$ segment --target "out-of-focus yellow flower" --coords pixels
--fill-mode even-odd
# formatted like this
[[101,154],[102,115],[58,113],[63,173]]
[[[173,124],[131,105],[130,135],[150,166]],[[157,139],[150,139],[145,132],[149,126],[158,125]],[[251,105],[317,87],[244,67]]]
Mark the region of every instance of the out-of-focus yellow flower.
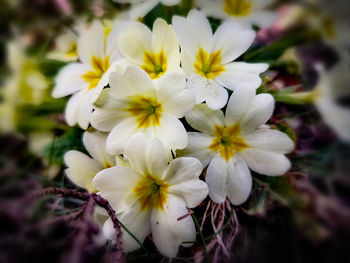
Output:
[[39,105],[48,95],[48,82],[45,76],[39,71],[39,67],[34,59],[26,55],[24,49],[19,41],[15,40],[8,43],[7,51],[8,53],[8,64],[12,73],[5,83],[4,87],[0,91],[0,95],[2,99],[2,103],[0,105],[0,131],[6,132],[15,130],[16,124],[18,120],[17,107],[24,104],[30,104]]

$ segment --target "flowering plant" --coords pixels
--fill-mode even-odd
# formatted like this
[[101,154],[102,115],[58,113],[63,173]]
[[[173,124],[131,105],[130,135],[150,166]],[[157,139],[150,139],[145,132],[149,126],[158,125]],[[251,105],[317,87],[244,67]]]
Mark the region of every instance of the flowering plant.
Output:
[[[304,229],[307,224],[311,225],[309,234],[318,240],[328,229],[317,220],[329,222],[329,214],[318,212],[333,208],[337,230],[343,229],[342,220],[349,219],[349,206],[344,214],[340,212],[342,208],[326,196],[312,183],[313,169],[323,152],[317,148],[320,141],[330,149],[336,145],[342,153],[349,153],[346,145],[350,137],[350,113],[342,101],[349,95],[349,41],[342,39],[343,20],[337,21],[328,14],[325,20],[323,4],[317,5],[318,17],[308,20],[309,4],[285,5],[280,1],[226,0],[180,1],[106,0],[108,7],[101,8],[94,0],[91,16],[77,18],[70,1],[56,1],[62,12],[74,19],[67,22],[70,31],[64,32],[45,48],[44,56],[26,54],[23,41],[19,36],[9,44],[9,65],[13,73],[1,91],[3,102],[0,106],[1,131],[25,136],[32,154],[40,157],[40,178],[17,179],[21,181],[32,180],[36,182],[19,198],[16,213],[31,208],[46,196],[53,196],[50,206],[40,207],[41,214],[30,227],[35,228],[63,225],[77,234],[69,242],[70,250],[62,250],[60,259],[69,262],[143,260],[159,260],[230,261],[244,242],[244,225],[250,232],[249,217],[266,218],[282,207],[289,208],[298,228]],[[34,31],[26,46],[35,46],[36,35]],[[327,206],[310,208],[320,204],[321,200],[327,200]],[[27,213],[20,213],[23,220],[29,220]],[[314,46],[315,60],[308,49]],[[25,175],[34,168],[26,166]],[[313,19],[319,19],[322,26],[315,24]],[[9,252],[3,258],[14,259]]]

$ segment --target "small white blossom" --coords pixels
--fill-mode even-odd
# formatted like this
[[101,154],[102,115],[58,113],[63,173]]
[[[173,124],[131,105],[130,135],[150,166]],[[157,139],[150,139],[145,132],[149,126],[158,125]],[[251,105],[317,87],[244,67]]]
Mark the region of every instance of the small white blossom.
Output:
[[187,85],[189,89],[193,90],[196,96],[196,103],[206,102],[209,107],[213,109],[219,109],[225,106],[228,98],[228,94],[225,88],[233,90],[242,87],[259,87],[261,81],[259,74],[263,72],[268,68],[268,64],[258,63],[254,64],[241,62],[232,62],[244,53],[252,43],[255,37],[255,33],[250,27],[230,21],[226,22],[219,27],[213,35],[209,22],[203,13],[193,9],[186,18],[177,16],[173,17],[173,25],[181,46],[182,66],[188,79]]
[[143,132],[149,138],[157,138],[161,140],[170,155],[170,149],[181,149],[186,147],[188,138],[185,128],[179,119],[186,113],[192,109],[194,105],[194,96],[190,91],[185,89],[185,75],[178,73],[170,73],[159,79],[153,81],[147,73],[140,68],[135,66],[128,66],[124,73],[112,72],[109,84],[111,88],[103,91],[100,98],[96,103],[96,107],[91,119],[92,126],[101,131],[111,132],[107,139],[107,149],[110,154],[116,154],[123,153],[124,148],[129,138],[138,132]]
[[[175,159],[168,164],[165,149],[159,139],[148,140],[144,134],[138,133],[131,138],[125,149],[124,156],[129,162],[131,166],[116,166],[99,172],[92,182],[101,196],[109,201],[116,212],[118,219],[142,242],[151,232],[153,241],[160,252],[170,258],[175,257],[180,245],[189,246],[181,242],[196,240],[196,230],[191,216],[180,218],[188,214],[188,209],[198,206],[208,194],[207,184],[198,178],[202,171],[202,165],[197,159],[188,157]],[[125,252],[136,250],[140,245],[123,229],[123,248]],[[107,219],[103,231],[106,237],[112,239],[116,236],[111,219]]]
[[86,189],[90,192],[96,192],[96,191],[92,183],[93,179],[98,172],[106,168],[112,167],[116,164],[116,160],[113,156],[109,155],[106,151],[106,139],[107,135],[97,131],[93,132],[86,131],[83,137],[83,142],[88,152],[92,157],[92,158],[85,154],[75,150],[72,150],[66,153],[64,157],[64,161],[68,168],[64,171],[69,179],[78,186]]
[[205,168],[209,163],[206,174],[206,181],[209,187],[209,196],[215,202],[220,203],[224,202],[227,196],[233,204],[238,205],[246,201],[251,190],[252,180],[249,168],[258,173],[271,176],[283,175],[290,167],[290,162],[284,155],[292,150],[294,145],[291,139],[285,134],[279,131],[261,127],[270,117],[273,111],[274,105],[273,97],[268,94],[255,95],[255,88],[236,89],[228,103],[225,117],[221,110],[211,110],[204,104],[197,105],[192,111],[185,116],[188,123],[194,128],[203,133],[189,132],[189,143],[186,149],[179,152],[180,156],[190,156],[199,159]]

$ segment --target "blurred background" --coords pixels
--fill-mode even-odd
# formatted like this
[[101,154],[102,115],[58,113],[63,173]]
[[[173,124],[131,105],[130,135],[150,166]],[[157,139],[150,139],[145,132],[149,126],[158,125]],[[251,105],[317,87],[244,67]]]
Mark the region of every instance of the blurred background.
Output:
[[[268,124],[287,133],[296,143],[296,150],[289,156],[293,167],[287,175],[273,179],[254,174],[254,188],[247,203],[235,209],[239,225],[237,235],[228,249],[229,257],[219,256],[220,261],[249,262],[350,262],[350,39],[350,0],[327,1],[305,0],[301,1],[271,1],[265,9],[274,14],[276,19],[266,27],[255,26],[257,37],[253,45],[239,60],[250,62],[265,62],[270,64],[270,68],[263,76],[263,83],[257,92],[267,92],[273,95],[276,101],[276,110]],[[94,19],[100,19],[106,27],[111,26],[114,19],[136,19],[151,27],[156,17],[162,17],[170,23],[173,15],[185,15],[192,7],[201,7],[201,1],[183,0],[176,6],[167,6],[158,1],[151,10],[142,16],[132,17],[128,10],[143,1],[79,0],[1,0],[0,5],[0,226],[0,262],[108,262],[111,245],[102,241],[98,221],[75,214],[84,203],[79,199],[57,195],[32,195],[48,187],[76,188],[64,175],[63,157],[65,152],[75,149],[86,153],[81,140],[83,132],[80,128],[67,126],[63,112],[68,98],[55,99],[50,96],[57,73],[64,65],[78,60],[76,47],[80,28],[87,25]],[[150,240],[146,240],[145,245],[153,253],[145,255],[137,251],[126,258],[131,262],[166,261],[156,251]],[[180,256],[172,261],[179,262],[192,261],[199,246],[180,252]],[[221,22],[220,18],[209,17],[214,31]],[[224,229],[223,238],[230,235],[231,229]],[[216,251],[214,247],[209,253],[222,253]],[[202,208],[198,208],[197,214],[203,213]]]

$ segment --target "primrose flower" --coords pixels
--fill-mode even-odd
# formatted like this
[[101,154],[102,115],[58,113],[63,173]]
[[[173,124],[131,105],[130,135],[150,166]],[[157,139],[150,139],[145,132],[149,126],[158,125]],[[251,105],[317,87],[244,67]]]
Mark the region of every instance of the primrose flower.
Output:
[[178,4],[181,0],[112,0],[115,2],[123,4],[129,3],[131,4],[131,8],[129,12],[129,17],[133,20],[135,20],[143,17],[155,7],[160,3],[163,5],[168,6],[173,6]]
[[78,55],[81,62],[68,64],[58,74],[56,78],[56,85],[51,95],[56,98],[73,94],[67,104],[65,112],[67,123],[72,126],[77,123],[85,130],[88,126],[91,113],[93,109],[92,103],[98,98],[102,90],[108,83],[109,74],[113,69],[114,62],[121,58],[116,43],[116,38],[121,27],[122,23],[116,23],[111,33],[109,29],[105,31],[103,26],[100,21],[94,21],[89,29],[82,30],[78,42]]
[[272,25],[272,23],[277,19],[277,15],[274,12],[265,10],[266,8],[274,2],[274,0],[197,0],[196,3],[207,16],[211,16],[220,19],[230,19],[235,21],[240,22],[256,25],[261,28],[265,28]]
[[261,81],[259,74],[263,72],[268,68],[268,64],[259,63],[255,64],[240,62],[232,62],[245,52],[252,43],[255,37],[255,33],[251,28],[244,25],[228,21],[221,25],[213,35],[210,25],[204,14],[196,10],[192,10],[186,18],[175,16],[173,19],[174,28],[180,42],[182,59],[182,66],[187,76],[188,80],[187,85],[189,89],[193,90],[196,96],[196,104],[206,101],[209,107],[213,109],[219,109],[225,106],[228,98],[228,93],[224,87],[233,90],[237,88],[254,87],[259,87]]
[[116,158],[110,155],[106,151],[106,135],[98,131],[92,132],[88,131],[84,133],[83,142],[88,152],[92,157],[92,158],[85,154],[75,150],[68,151],[64,157],[64,161],[68,168],[65,171],[66,174],[71,181],[80,187],[87,189],[90,192],[97,192],[92,183],[93,179],[98,172],[106,168],[113,167],[116,163]]
[[[208,188],[205,182],[198,179],[202,171],[202,165],[197,159],[189,157],[179,158],[167,163],[166,152],[160,140],[156,139],[149,141],[144,134],[138,133],[131,138],[125,148],[124,156],[128,159],[130,166],[116,166],[99,172],[92,181],[101,196],[109,201],[115,211],[118,218],[126,227],[141,243],[152,232],[152,239],[160,252],[170,258],[175,257],[180,245],[186,246],[185,241],[192,241],[196,239],[196,230],[192,219],[187,208],[193,208],[200,204],[208,194]],[[123,250],[127,252],[138,249],[139,245],[123,228]],[[107,219],[104,225],[103,231],[106,237],[112,239],[116,236],[111,219]]]
[[261,127],[270,117],[273,111],[274,105],[273,97],[268,94],[255,95],[255,88],[236,89],[228,103],[225,117],[221,110],[212,110],[204,104],[199,104],[189,113],[185,117],[188,123],[194,128],[203,133],[189,132],[189,145],[183,150],[178,152],[179,156],[191,156],[200,160],[205,168],[209,163],[205,179],[209,187],[209,196],[216,203],[223,203],[227,196],[233,204],[238,205],[246,201],[249,195],[252,184],[252,178],[248,167],[258,173],[271,176],[283,175],[290,167],[290,162],[284,155],[292,150],[294,146],[292,140],[285,134],[279,131]]
[[95,110],[92,115],[91,122],[92,126],[101,131],[111,131],[107,139],[107,151],[111,154],[123,153],[124,148],[129,138],[138,132],[144,132],[148,138],[157,138],[161,140],[170,154],[170,149],[181,149],[186,147],[188,138],[184,126],[178,118],[180,118],[194,107],[194,96],[191,91],[185,89],[185,75],[178,73],[170,73],[159,79],[152,81],[148,74],[140,68],[135,66],[128,66],[123,74],[115,72],[111,74],[109,83],[111,88],[103,91],[100,98],[95,104]]
[[150,31],[148,27],[143,24],[138,22],[132,23],[129,26],[123,33],[121,33],[118,41],[121,54],[131,63],[139,66],[148,73],[152,79],[156,79],[168,72],[181,72],[180,63],[180,54],[178,41],[172,26],[167,24],[165,20],[158,18],[154,23],[153,28],[153,32]]

